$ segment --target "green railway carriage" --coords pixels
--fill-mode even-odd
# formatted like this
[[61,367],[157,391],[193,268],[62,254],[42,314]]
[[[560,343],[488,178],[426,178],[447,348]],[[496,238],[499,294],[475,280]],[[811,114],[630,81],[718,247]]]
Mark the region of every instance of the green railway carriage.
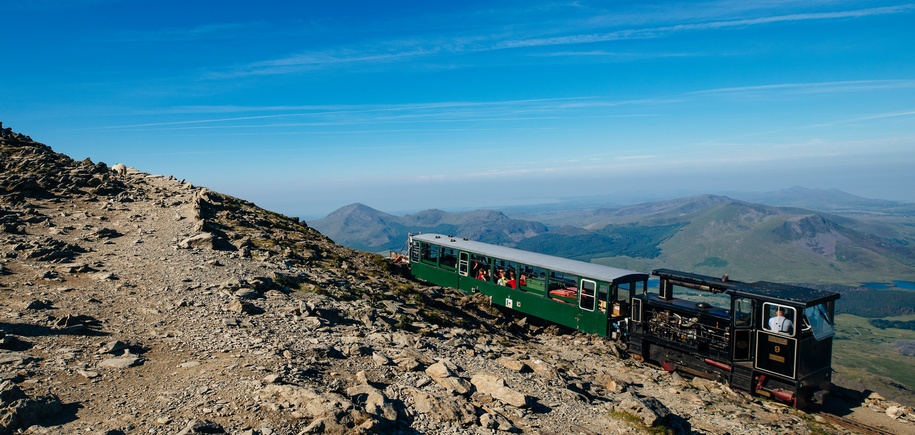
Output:
[[522,313],[586,332],[615,338],[625,330],[633,296],[646,294],[648,274],[489,244],[441,234],[417,234],[409,237],[409,257],[411,272],[415,277],[440,285],[455,288],[468,293],[480,292],[490,297],[493,303]]

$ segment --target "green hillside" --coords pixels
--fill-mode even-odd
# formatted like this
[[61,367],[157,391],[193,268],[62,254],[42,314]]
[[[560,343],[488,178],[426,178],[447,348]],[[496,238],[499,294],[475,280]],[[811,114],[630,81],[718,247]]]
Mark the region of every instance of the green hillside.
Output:
[[[915,364],[915,357],[903,354],[893,346],[901,342],[915,343],[915,331],[895,329],[882,329],[872,326],[866,318],[843,313],[836,318],[836,336],[833,353],[834,383],[860,389],[874,390],[877,385],[883,385],[882,392],[888,392],[889,398],[907,403],[915,403],[915,373],[912,369]],[[915,315],[891,318],[892,320],[909,321],[915,320]]]
[[[764,280],[788,282],[859,284],[888,278],[906,280],[915,279],[915,239],[903,232],[885,230],[889,238],[858,231],[840,223],[829,216],[802,210],[771,207],[735,201],[717,204],[682,218],[686,221],[677,226],[675,234],[659,243],[660,255],[650,255],[629,253],[621,255],[597,255],[592,260],[596,262],[644,270],[659,267],[671,267],[714,276],[725,274],[744,280]],[[595,252],[612,252],[605,249],[594,249]]]
[[[845,210],[846,214],[836,215],[793,207],[778,207],[745,202],[722,196],[704,195],[609,209],[551,211],[542,215],[551,225],[524,219],[513,219],[498,211],[488,210],[455,213],[429,209],[406,217],[389,215],[359,204],[344,207],[323,219],[308,223],[341,245],[377,253],[402,249],[409,232],[436,232],[543,253],[643,271],[664,267],[717,276],[727,273],[736,279],[751,281],[762,280],[817,284],[841,284],[856,286],[863,282],[915,281],[915,220],[904,213],[882,214],[870,203],[857,200],[832,208]],[[869,208],[856,213],[851,207],[865,203]],[[839,200],[847,196],[832,195]]]

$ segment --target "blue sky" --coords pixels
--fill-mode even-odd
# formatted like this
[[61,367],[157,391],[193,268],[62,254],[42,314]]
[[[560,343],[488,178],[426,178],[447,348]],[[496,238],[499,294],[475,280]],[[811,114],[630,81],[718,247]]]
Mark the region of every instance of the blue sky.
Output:
[[915,3],[888,1],[748,1],[674,2],[540,1],[389,2],[235,1],[5,0],[2,5],[0,89],[0,122],[74,158],[126,164],[147,172],[172,175],[288,215],[316,218],[355,201],[391,212],[530,204],[592,196],[622,203],[704,193],[775,190],[796,186],[839,189],[868,197],[915,202]]

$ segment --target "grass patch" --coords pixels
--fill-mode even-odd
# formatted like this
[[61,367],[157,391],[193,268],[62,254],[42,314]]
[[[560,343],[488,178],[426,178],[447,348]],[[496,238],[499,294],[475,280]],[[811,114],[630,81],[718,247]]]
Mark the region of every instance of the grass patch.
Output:
[[810,431],[810,435],[830,435],[835,432],[828,430],[821,424],[815,420],[814,416],[809,414],[801,413],[801,417],[803,418],[807,425]]
[[[836,317],[836,333],[833,354],[833,368],[844,377],[869,384],[868,380],[874,377],[888,378],[910,390],[915,390],[915,373],[912,369],[915,358],[902,355],[894,349],[889,344],[899,340],[915,340],[915,331],[888,328],[880,329],[870,324],[867,318],[842,313]],[[907,319],[912,316],[899,316],[893,319]]]
[[647,426],[639,417],[629,412],[615,410],[610,412],[610,417],[618,421],[622,421],[640,433],[659,435],[672,435],[676,432],[671,428],[664,425]]

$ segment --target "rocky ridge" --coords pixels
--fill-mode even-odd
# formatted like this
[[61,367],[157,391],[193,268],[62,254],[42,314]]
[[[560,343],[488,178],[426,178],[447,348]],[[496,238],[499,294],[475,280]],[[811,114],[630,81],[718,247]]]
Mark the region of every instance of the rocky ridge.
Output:
[[[125,166],[74,160],[0,125],[0,399],[0,433],[183,434],[208,433],[264,434],[353,433],[523,433],[546,434],[643,433],[775,434],[846,433],[813,417],[700,378],[689,380],[630,359],[612,341],[541,325],[502,313],[483,298],[414,282],[397,265],[382,257],[340,247],[300,221],[258,208],[253,204],[169,177],[149,174]],[[866,398],[846,390],[846,396],[864,403],[853,412],[892,431],[912,431],[913,409],[872,395]]]

